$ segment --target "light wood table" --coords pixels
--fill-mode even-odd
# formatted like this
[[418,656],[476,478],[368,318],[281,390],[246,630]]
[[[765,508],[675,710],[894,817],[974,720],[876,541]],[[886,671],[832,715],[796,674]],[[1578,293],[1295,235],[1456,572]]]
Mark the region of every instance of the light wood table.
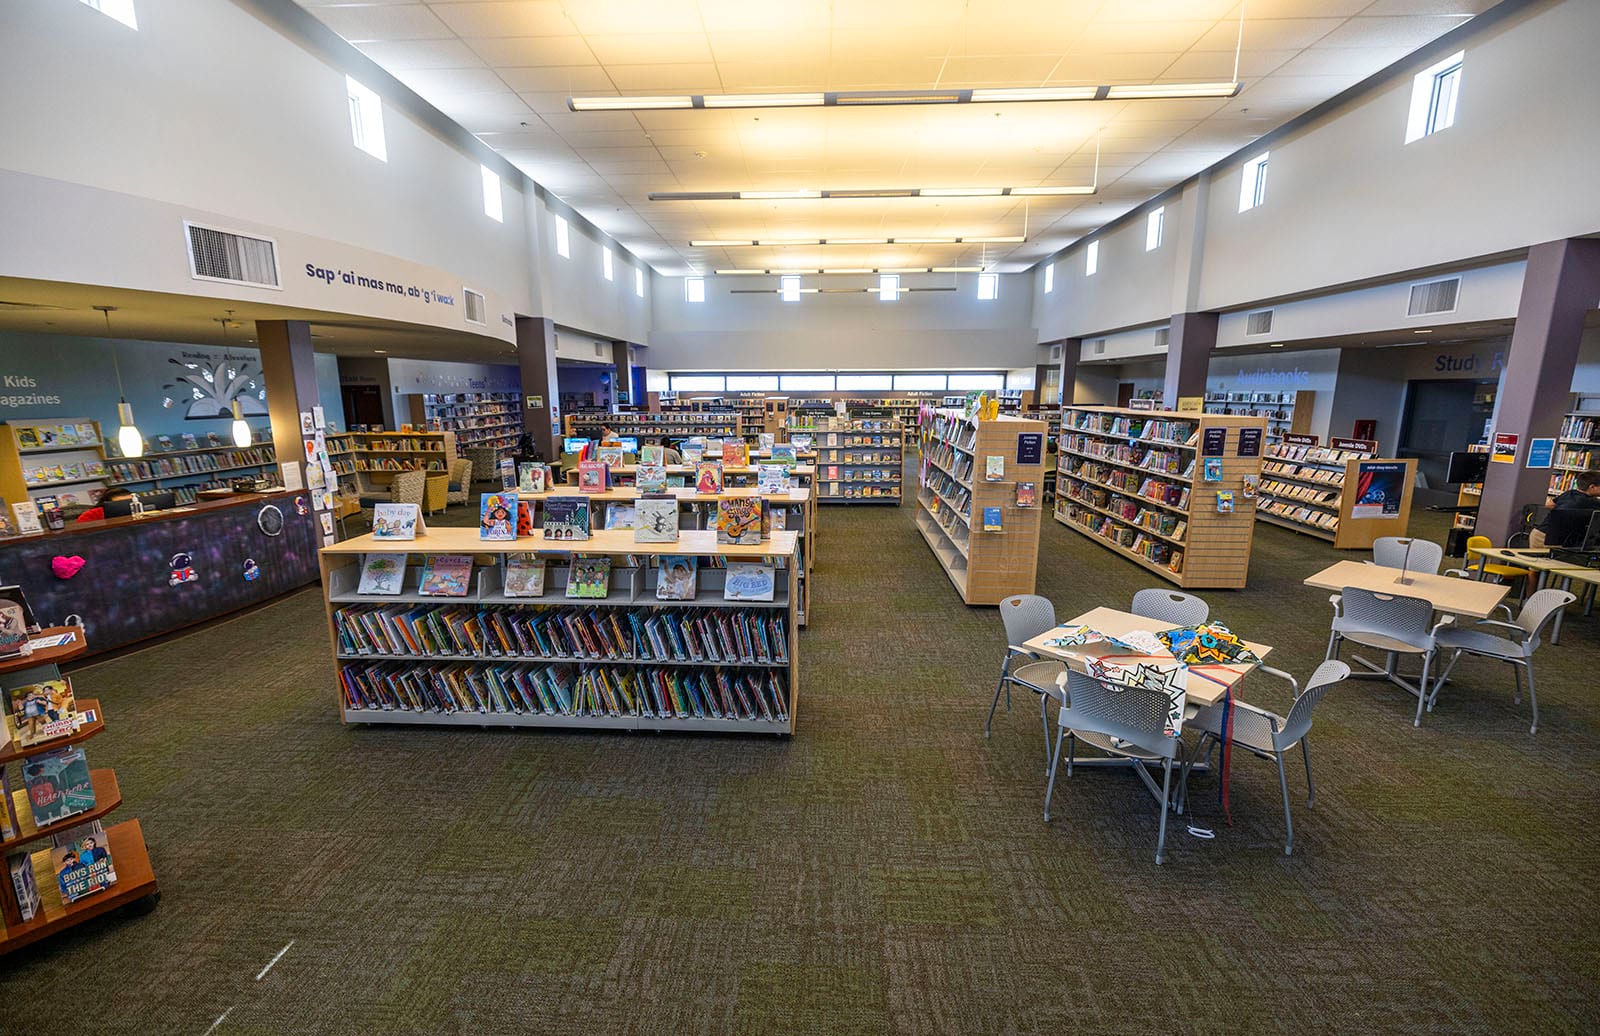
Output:
[[[1553,584],[1559,584],[1559,588],[1570,591],[1572,582],[1580,582],[1580,597],[1583,591],[1581,584],[1587,584],[1592,587],[1600,580],[1600,571],[1551,557],[1548,548],[1491,548],[1476,548],[1486,560],[1526,569],[1537,577],[1536,589],[1542,589]],[[1558,644],[1565,612],[1564,608],[1558,615],[1551,630],[1550,643]],[[1592,607],[1592,598],[1585,610],[1586,615]],[[1479,579],[1485,578],[1485,573],[1479,572]]]
[[1436,611],[1482,619],[1489,617],[1510,588],[1503,585],[1426,573],[1411,572],[1404,575],[1405,583],[1400,582],[1403,573],[1398,569],[1353,561],[1341,561],[1305,579],[1304,585],[1335,592],[1352,587],[1383,594],[1426,599]]

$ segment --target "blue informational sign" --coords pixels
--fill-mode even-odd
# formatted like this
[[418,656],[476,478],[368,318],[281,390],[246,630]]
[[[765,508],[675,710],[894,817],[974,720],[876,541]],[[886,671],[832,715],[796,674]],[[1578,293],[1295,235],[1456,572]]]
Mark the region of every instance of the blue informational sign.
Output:
[[1547,469],[1552,467],[1557,440],[1553,438],[1534,438],[1530,440],[1526,464],[1526,468]]

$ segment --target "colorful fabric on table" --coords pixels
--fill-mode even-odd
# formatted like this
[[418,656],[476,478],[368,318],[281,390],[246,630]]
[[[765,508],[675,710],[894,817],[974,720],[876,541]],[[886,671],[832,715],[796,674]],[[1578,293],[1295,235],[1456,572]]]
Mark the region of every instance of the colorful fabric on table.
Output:
[[1166,649],[1182,662],[1189,665],[1256,663],[1261,661],[1240,638],[1225,626],[1218,623],[1208,623],[1196,626],[1173,628],[1156,635]]

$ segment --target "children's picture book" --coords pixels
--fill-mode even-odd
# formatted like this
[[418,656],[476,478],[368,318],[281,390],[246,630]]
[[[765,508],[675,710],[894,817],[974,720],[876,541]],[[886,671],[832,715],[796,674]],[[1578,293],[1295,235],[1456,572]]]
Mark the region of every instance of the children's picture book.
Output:
[[779,493],[786,492],[788,487],[788,468],[782,465],[774,464],[763,464],[758,466],[757,477],[757,488],[760,493]]
[[614,445],[602,445],[597,448],[597,461],[610,467],[620,466],[623,462],[624,449],[621,444]]
[[761,542],[761,501],[754,497],[724,497],[717,502],[717,542],[728,544],[757,544]]
[[791,444],[797,452],[809,452],[814,444],[814,437],[809,433],[803,434],[791,435],[790,440]]
[[590,501],[581,497],[551,497],[545,501],[543,533],[546,540],[588,540],[591,534]]
[[774,465],[794,465],[797,461],[797,449],[793,443],[774,444],[771,450],[770,459]]
[[657,598],[663,600],[694,600],[697,594],[697,576],[698,558],[691,556],[666,555],[660,558],[660,567],[656,593]]
[[27,797],[36,827],[43,827],[93,808],[97,801],[83,749],[74,745],[26,758],[22,767]]
[[8,692],[12,717],[16,728],[16,740],[23,747],[30,747],[71,734],[78,728],[79,720],[70,680],[59,679],[9,688]]
[[518,498],[515,492],[483,493],[481,497],[479,531],[481,540],[492,541],[507,541],[516,539],[516,524],[518,509]]
[[181,435],[184,450],[195,450],[199,449],[199,444],[197,438],[194,433],[186,432]]
[[1222,458],[1204,458],[1202,469],[1202,479],[1207,482],[1218,482],[1223,480],[1223,473]]
[[724,592],[724,600],[774,601],[775,581],[775,568],[771,565],[758,563],[729,561],[727,565]]
[[1005,464],[1003,456],[992,455],[985,458],[985,481],[1003,481],[1005,472]]
[[691,440],[683,442],[680,452],[686,464],[697,464],[701,462],[706,452],[706,444],[702,441]]
[[546,562],[530,552],[506,555],[503,582],[503,593],[509,597],[540,597],[544,595]]
[[611,502],[606,507],[605,529],[634,529],[636,518],[636,506],[634,502]]
[[611,560],[610,556],[594,557],[577,556],[572,559],[565,597],[583,599],[603,599],[608,595]]
[[578,489],[582,492],[604,492],[608,487],[608,469],[606,464],[596,461],[580,461],[578,465],[579,475]]
[[21,920],[25,922],[33,919],[41,908],[42,902],[35,878],[31,855],[26,850],[20,850],[7,855],[7,865],[11,880],[11,888],[20,911]]
[[1254,499],[1257,497],[1260,479],[1260,475],[1250,474],[1242,475],[1241,493],[1244,499]]
[[648,464],[665,464],[664,446],[653,444],[641,445],[638,457],[640,466]]
[[758,433],[758,447],[760,450],[770,452],[775,445],[775,433]]
[[90,894],[109,888],[117,880],[107,836],[100,822],[96,821],[89,824],[80,825],[53,836],[51,854],[52,871],[56,876],[63,903],[72,903]]
[[651,494],[640,497],[635,506],[634,538],[636,542],[675,542],[679,537],[679,509],[676,497],[664,494]]
[[34,449],[40,446],[39,436],[35,428],[28,426],[17,426],[16,431],[16,436],[19,449]]
[[471,579],[472,555],[427,555],[422,573],[418,593],[424,595],[463,597],[467,595]]
[[537,463],[525,462],[518,465],[518,489],[520,493],[534,494],[543,492],[546,488],[545,469],[544,465]]
[[1231,491],[1217,491],[1216,511],[1220,513],[1233,513],[1235,509],[1234,498],[1234,493]]
[[405,553],[369,553],[365,555],[357,594],[398,595],[403,588],[407,557]]
[[712,495],[721,494],[723,487],[722,464],[716,461],[702,461],[696,465],[696,492],[703,495]]
[[426,534],[426,527],[418,505],[413,503],[379,503],[374,506],[372,533],[374,539],[413,540],[420,534]]
[[1034,507],[1037,502],[1037,488],[1035,482],[1017,482],[1016,487],[1016,496],[1015,503],[1017,507]]
[[635,484],[636,488],[642,493],[649,492],[658,492],[666,488],[667,482],[667,474],[666,467],[659,463],[641,463],[636,467]]
[[177,447],[174,441],[169,435],[157,435],[157,442],[158,448],[162,451],[172,451]]
[[31,500],[14,503],[12,509],[16,519],[16,526],[19,534],[25,534],[40,533],[42,529],[37,508]]
[[984,507],[983,512],[983,532],[997,532],[1003,530],[1002,509],[998,507]]
[[531,536],[534,530],[533,516],[534,512],[533,503],[519,494],[516,527],[518,537]]
[[747,466],[749,462],[748,449],[747,444],[741,439],[725,439],[722,444],[722,461],[725,466]]

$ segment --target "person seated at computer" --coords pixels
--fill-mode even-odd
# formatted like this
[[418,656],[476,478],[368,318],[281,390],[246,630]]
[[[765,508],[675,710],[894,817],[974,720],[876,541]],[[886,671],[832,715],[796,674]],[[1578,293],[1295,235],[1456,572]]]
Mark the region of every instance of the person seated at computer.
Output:
[[1573,487],[1557,496],[1544,520],[1530,535],[1530,544],[1535,547],[1580,547],[1593,516],[1600,507],[1600,470],[1583,471],[1576,476]]
[[99,521],[108,517],[125,516],[131,514],[131,502],[135,495],[125,488],[112,488],[105,492],[96,506],[85,510],[76,517],[75,522]]

